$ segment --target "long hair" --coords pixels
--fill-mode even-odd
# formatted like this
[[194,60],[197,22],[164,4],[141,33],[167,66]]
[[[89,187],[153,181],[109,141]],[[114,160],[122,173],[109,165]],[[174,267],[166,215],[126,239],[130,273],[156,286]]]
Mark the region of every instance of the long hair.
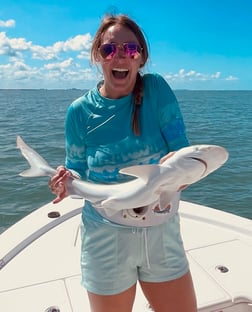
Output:
[[[144,35],[142,31],[138,25],[131,19],[126,15],[106,15],[103,19],[101,24],[97,31],[92,44],[91,51],[91,63],[96,64],[99,58],[99,48],[102,42],[102,38],[105,31],[110,27],[118,24],[127,28],[134,33],[137,38],[142,49],[141,52],[143,61],[140,67],[143,67],[147,61],[149,54],[146,40]],[[132,115],[132,129],[135,135],[140,135],[140,108],[142,103],[143,95],[143,80],[139,71],[136,78],[135,85],[133,91],[134,103],[134,107]]]

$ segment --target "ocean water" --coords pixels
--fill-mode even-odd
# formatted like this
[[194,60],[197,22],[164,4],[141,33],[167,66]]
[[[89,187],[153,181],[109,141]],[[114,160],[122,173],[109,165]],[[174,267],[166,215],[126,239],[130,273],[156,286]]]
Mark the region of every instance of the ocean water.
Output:
[[[54,167],[64,163],[64,119],[68,105],[75,99],[83,94],[83,90],[70,89],[72,90],[0,90],[0,170],[1,174],[0,185],[0,233],[26,215],[54,198],[47,187],[48,177],[38,178],[24,178],[17,174],[29,166],[16,147],[16,136],[20,135],[31,146],[36,150]],[[182,199],[219,209],[252,219],[252,91],[199,91],[177,90],[175,92],[181,107],[186,125],[189,139],[192,144],[217,144],[226,148],[229,152],[229,160],[224,166],[206,178],[183,191]]]

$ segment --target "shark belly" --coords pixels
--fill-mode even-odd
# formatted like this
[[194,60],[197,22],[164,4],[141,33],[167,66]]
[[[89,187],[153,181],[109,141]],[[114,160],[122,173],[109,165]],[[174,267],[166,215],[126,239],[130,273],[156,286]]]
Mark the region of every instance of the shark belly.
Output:
[[165,222],[176,214],[177,214],[179,207],[180,196],[180,192],[175,192],[171,200],[167,205],[167,209],[160,209],[160,203],[159,199],[158,199],[150,204],[143,206],[130,209],[126,209],[118,210],[112,214],[109,208],[94,208],[97,212],[105,218],[112,222],[116,224],[133,227],[142,227],[157,226]]

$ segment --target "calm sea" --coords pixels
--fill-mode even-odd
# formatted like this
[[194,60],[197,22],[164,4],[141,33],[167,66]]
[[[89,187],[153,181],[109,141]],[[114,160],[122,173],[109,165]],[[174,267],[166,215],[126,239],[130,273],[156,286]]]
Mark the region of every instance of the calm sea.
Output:
[[[19,135],[45,158],[54,167],[64,163],[64,120],[67,107],[74,99],[82,95],[84,90],[0,90],[0,170],[1,174],[0,187],[0,233],[8,227],[32,211],[53,199],[47,185],[48,178],[22,178],[17,174],[27,168],[27,163],[16,148],[16,136]],[[230,152],[230,158],[224,166],[203,180],[191,186],[182,193],[182,199],[202,204],[252,219],[252,91],[194,91],[180,90],[175,92],[180,103],[187,129],[189,138],[192,144],[216,144],[224,146]]]

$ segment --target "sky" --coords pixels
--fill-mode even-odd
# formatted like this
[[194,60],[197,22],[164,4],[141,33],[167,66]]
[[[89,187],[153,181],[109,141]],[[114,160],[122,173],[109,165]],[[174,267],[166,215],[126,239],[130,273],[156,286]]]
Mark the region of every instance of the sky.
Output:
[[142,72],[157,72],[164,76],[173,89],[210,90],[252,90],[252,0],[135,0],[121,1],[95,0],[91,1],[79,0],[1,0],[0,9],[0,89],[31,89],[35,88],[58,89],[67,89],[71,88],[88,89],[96,85],[101,78],[101,73],[97,67],[90,64],[90,45],[104,15],[108,13],[116,14],[121,13],[128,15],[137,22],[145,34],[150,50],[150,59]]

